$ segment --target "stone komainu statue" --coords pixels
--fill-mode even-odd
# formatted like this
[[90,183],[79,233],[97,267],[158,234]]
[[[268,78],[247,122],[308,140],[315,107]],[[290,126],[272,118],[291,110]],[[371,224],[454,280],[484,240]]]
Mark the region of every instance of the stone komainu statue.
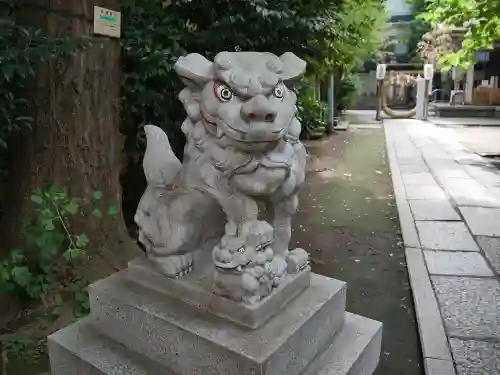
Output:
[[[291,233],[291,216],[296,212],[298,201],[297,192],[305,177],[306,151],[299,139],[301,125],[296,117],[296,94],[285,85],[305,73],[306,63],[290,52],[278,57],[269,53],[247,52],[221,52],[211,61],[198,54],[190,54],[178,60],[174,67],[186,86],[179,95],[187,113],[182,129],[187,138],[182,165],[172,152],[167,135],[160,128],[150,125],[146,126],[147,148],[143,164],[148,186],[139,204],[135,218],[139,231],[139,240],[145,247],[148,256],[167,277],[179,277],[189,272],[195,267],[193,255],[194,251],[211,251],[214,265],[214,293],[252,305],[267,296],[287,273],[295,273],[308,266],[308,254],[302,249],[288,250]],[[270,216],[269,222],[262,219],[263,210]]]

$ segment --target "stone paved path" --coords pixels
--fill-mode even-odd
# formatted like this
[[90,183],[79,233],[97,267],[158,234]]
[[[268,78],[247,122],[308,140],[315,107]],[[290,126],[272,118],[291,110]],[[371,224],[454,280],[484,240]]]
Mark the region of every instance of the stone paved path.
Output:
[[393,120],[384,120],[389,159],[402,231],[406,250],[406,257],[415,304],[426,371],[427,375],[495,375],[500,373],[500,172],[484,159],[463,147],[452,128],[441,128],[431,123],[414,120]]

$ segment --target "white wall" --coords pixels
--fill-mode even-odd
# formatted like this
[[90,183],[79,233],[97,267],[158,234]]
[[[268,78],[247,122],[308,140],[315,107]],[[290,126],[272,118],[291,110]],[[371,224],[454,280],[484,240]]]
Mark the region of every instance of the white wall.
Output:
[[410,4],[408,4],[407,0],[387,0],[386,3],[387,10],[390,18],[392,16],[408,15],[412,13]]

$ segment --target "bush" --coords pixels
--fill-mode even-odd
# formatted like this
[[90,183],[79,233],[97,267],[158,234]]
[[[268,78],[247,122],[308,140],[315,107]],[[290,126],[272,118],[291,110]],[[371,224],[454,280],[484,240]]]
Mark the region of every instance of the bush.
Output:
[[351,104],[354,99],[360,83],[359,78],[356,74],[351,73],[347,74],[340,80],[339,87],[337,103],[337,111],[341,112],[348,108]]
[[313,88],[305,81],[296,89],[297,97],[298,97],[297,104],[298,111],[296,116],[302,125],[302,129],[301,138],[306,139],[310,138],[313,133],[319,131],[324,131],[326,127],[325,117],[326,105],[315,97]]

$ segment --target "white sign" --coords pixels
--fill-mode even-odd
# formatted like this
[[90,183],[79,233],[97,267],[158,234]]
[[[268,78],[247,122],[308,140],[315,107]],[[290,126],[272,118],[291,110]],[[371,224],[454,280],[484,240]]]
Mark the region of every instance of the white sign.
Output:
[[119,12],[96,6],[94,8],[94,34],[96,34],[118,38],[120,38],[121,34],[121,13]]

